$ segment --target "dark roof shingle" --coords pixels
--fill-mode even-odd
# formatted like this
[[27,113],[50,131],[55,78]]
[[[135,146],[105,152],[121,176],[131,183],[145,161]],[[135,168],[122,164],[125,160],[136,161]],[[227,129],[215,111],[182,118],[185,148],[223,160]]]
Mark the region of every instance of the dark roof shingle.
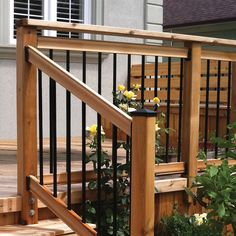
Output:
[[164,0],[164,27],[167,28],[182,26],[201,24],[215,22],[219,22],[236,20],[236,0]]

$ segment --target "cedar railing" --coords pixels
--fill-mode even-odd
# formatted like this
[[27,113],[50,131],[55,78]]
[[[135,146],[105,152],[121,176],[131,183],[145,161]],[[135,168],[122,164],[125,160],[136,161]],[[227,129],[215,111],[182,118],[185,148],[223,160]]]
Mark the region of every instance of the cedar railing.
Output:
[[[199,133],[201,90],[201,59],[227,61],[232,62],[232,70],[229,74],[231,79],[230,86],[234,89],[236,82],[235,64],[236,54],[232,52],[211,51],[202,49],[202,45],[236,46],[236,42],[231,40],[219,39],[166,33],[150,32],[142,30],[126,29],[98,26],[28,20],[22,20],[18,23],[17,40],[17,111],[18,133],[18,192],[22,197],[22,209],[21,218],[24,223],[38,223],[38,208],[34,196],[38,198],[77,233],[81,235],[97,235],[96,231],[86,223],[86,214],[84,205],[86,200],[86,182],[90,179],[97,179],[98,186],[97,193],[97,202],[101,201],[101,189],[99,189],[101,165],[98,154],[98,169],[96,174],[92,171],[86,171],[85,158],[82,164],[82,172],[71,172],[70,127],[67,133],[67,158],[68,164],[66,173],[57,173],[56,121],[55,109],[50,114],[50,149],[52,158],[51,169],[52,175],[45,175],[43,170],[42,147],[42,131],[39,127],[40,173],[40,181],[36,180],[37,172],[37,115],[36,68],[40,69],[37,79],[42,80],[42,72],[50,76],[50,91],[55,95],[56,82],[66,89],[68,105],[70,102],[70,92],[83,102],[82,107],[84,112],[87,104],[97,112],[98,138],[98,150],[101,150],[101,115],[114,124],[113,129],[115,134],[119,127],[127,136],[127,143],[130,135],[132,140],[131,173],[131,213],[130,232],[132,236],[154,235],[154,175],[180,174],[187,178],[189,187],[191,186],[192,178],[204,168],[204,163],[197,160],[199,141]],[[120,110],[101,96],[101,53],[113,53],[113,93],[116,88],[117,54],[124,54],[128,56],[128,83],[130,85],[131,55],[141,56],[142,68],[140,99],[144,107],[145,102],[145,56],[160,57],[169,57],[169,70],[171,63],[171,57],[176,58],[182,62],[183,83],[181,105],[182,109],[182,121],[181,152],[181,157],[177,163],[154,164],[155,148],[155,113],[143,109],[134,113],[132,118]],[[69,72],[69,65],[67,71],[53,61],[52,50],[79,51],[83,53],[82,69],[86,69],[86,52],[93,52],[98,53],[98,94],[86,85],[86,74],[84,70],[83,83]],[[122,43],[118,41],[105,41],[70,39],[38,36],[38,30],[51,30],[116,36],[147,39],[180,41],[185,43],[185,47],[180,48],[132,43]],[[71,209],[71,182],[82,183],[82,202],[83,214],[81,218]],[[116,193],[117,153],[116,149],[117,139],[114,133],[113,140],[113,165],[114,197]],[[58,183],[67,183],[67,205],[57,198],[57,187]],[[232,89],[227,101],[231,100],[230,105],[231,121],[236,120],[236,90]],[[100,236],[100,210],[98,202],[96,230]],[[83,151],[85,151],[85,120],[83,117],[82,132]],[[116,221],[117,214],[114,210],[113,236],[117,234]],[[170,109],[170,86],[168,86],[165,99]],[[50,59],[38,50],[50,49]],[[39,100],[39,123],[42,123],[41,105]],[[53,192],[49,191],[44,185],[53,183]],[[50,106],[55,108],[56,102],[52,95]],[[218,165],[221,160],[209,160]],[[67,106],[67,115],[70,116],[70,106]],[[167,76],[169,84],[171,80],[170,71]],[[155,95],[157,95],[157,87],[155,87]],[[158,72],[155,78],[159,78]],[[40,82],[38,88],[42,88]],[[66,123],[69,128],[70,123]],[[191,203],[189,198],[189,207]]]

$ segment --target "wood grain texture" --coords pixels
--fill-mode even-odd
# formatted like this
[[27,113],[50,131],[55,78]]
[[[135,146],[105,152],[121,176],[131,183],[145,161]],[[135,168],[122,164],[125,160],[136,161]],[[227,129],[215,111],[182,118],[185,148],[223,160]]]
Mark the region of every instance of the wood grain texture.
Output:
[[134,116],[132,126],[132,149],[131,182],[131,235],[140,236],[154,236],[154,177],[155,143],[155,117],[150,117]]
[[[183,121],[182,125],[183,129],[182,146],[182,160],[186,163],[188,182],[188,188],[192,185],[193,178],[197,175],[197,158],[199,145],[198,141],[199,134],[200,100],[200,92],[201,70],[201,45],[197,44],[192,44],[188,46],[190,46],[191,50],[191,60],[185,61],[184,68],[184,77],[183,100]],[[189,202],[191,199],[189,197]]]
[[161,40],[181,41],[188,42],[193,42],[205,44],[222,45],[236,46],[236,41],[234,40],[207,37],[182,34],[171,33],[163,32],[150,31],[128,28],[123,28],[104,26],[94,25],[90,25],[71,23],[67,23],[47,21],[43,21],[31,19],[24,19],[20,21],[19,20],[18,25],[27,26],[34,26],[40,29],[57,30],[61,31],[76,32],[96,34],[100,34],[117,36],[128,37],[148,39]]
[[68,226],[64,224],[61,220],[57,219],[52,219],[50,220],[43,220],[38,222],[38,224],[30,225],[24,225],[26,226],[16,224],[15,226],[11,225],[1,226],[0,229],[0,236],[14,236],[27,235],[46,236],[52,236],[68,234],[73,232]]
[[[18,192],[22,197],[22,206],[21,217],[25,224],[37,223],[38,219],[37,206],[37,201],[31,205],[29,204],[31,195],[26,188],[26,176],[31,175],[37,176],[37,133],[36,104],[36,68],[26,61],[25,45],[31,45],[36,46],[37,40],[37,32],[35,27],[19,27],[17,30],[17,101],[17,135],[18,147],[17,156],[18,166],[17,164],[18,172],[18,185],[17,183]],[[29,213],[31,209],[36,213],[31,217]]]
[[233,62],[232,65],[232,82],[231,86],[232,88],[231,92],[232,90],[231,99],[231,122],[236,122],[236,62]]
[[59,199],[53,197],[49,190],[45,187],[40,185],[37,180],[34,176],[30,176],[30,191],[35,195],[51,210],[64,222],[79,235],[84,236],[96,236],[97,234],[95,230],[87,224],[83,223],[81,218],[73,211],[71,210],[69,211],[66,206],[64,202],[63,202]]
[[87,40],[63,39],[58,37],[56,41],[53,37],[38,37],[38,48],[46,49],[67,50],[77,51],[96,52],[110,53],[125,54],[139,55],[154,56],[161,56],[168,57],[170,56],[178,58],[188,58],[188,48],[182,48],[168,47],[155,45],[139,44],[119,42],[103,41]]

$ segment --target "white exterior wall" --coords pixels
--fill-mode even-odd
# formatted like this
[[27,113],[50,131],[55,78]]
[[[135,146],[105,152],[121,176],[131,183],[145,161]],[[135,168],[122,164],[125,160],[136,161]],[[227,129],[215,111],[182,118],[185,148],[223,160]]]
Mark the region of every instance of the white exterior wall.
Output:
[[[103,24],[109,26],[126,27],[130,28],[147,29],[162,31],[162,0],[128,0],[101,0],[95,11],[97,16],[96,23]],[[14,58],[15,50],[0,46],[0,140],[16,139],[16,67],[16,63]],[[106,55],[103,57],[102,70],[103,77],[102,82],[102,93],[107,99],[112,100],[112,55]],[[57,88],[57,118],[58,136],[65,136],[65,90],[58,85]],[[77,99],[72,98],[72,136],[81,136],[81,102]],[[44,120],[44,137],[48,137],[49,131],[49,118],[48,111],[49,105],[48,84],[49,80],[44,76],[43,85],[44,89],[43,94],[43,100],[44,112],[43,116]],[[87,60],[87,82],[92,88],[97,89],[97,72],[96,55],[94,55],[92,59],[90,56]],[[117,75],[118,83],[126,83],[127,75],[127,57],[118,54],[117,63]],[[73,56],[75,62],[71,63],[71,72],[77,77],[82,78],[82,66],[78,59]],[[88,108],[87,115],[87,125],[90,125],[96,122],[96,115],[92,110]],[[140,63],[141,61],[140,57],[132,57],[132,63]],[[129,41],[142,42],[144,40],[127,39]],[[104,37],[105,40],[111,39],[112,37]],[[121,41],[127,41],[124,37]],[[158,7],[157,15],[155,12]],[[62,63],[59,63],[63,66],[66,66]],[[113,39],[117,39],[115,36]],[[146,42],[150,43],[154,42]]]

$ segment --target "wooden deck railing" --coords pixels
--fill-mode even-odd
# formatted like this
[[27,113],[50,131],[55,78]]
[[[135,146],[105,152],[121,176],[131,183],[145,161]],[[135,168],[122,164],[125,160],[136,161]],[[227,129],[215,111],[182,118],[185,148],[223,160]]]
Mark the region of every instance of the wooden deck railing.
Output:
[[[201,49],[203,44],[211,45],[236,46],[236,41],[176,34],[152,32],[142,30],[126,29],[109,27],[39,21],[35,20],[22,20],[18,23],[17,40],[17,113],[18,135],[18,193],[22,195],[22,211],[21,218],[26,224],[36,223],[38,219],[37,204],[32,193],[43,200],[58,216],[63,218],[76,232],[86,236],[86,229],[93,235],[97,235],[95,231],[87,226],[82,220],[70,214],[66,217],[61,216],[66,209],[64,205],[60,203],[61,211],[54,208],[55,198],[51,197],[48,192],[43,190],[44,186],[39,185],[33,176],[37,176],[37,127],[36,82],[36,68],[38,68],[73,94],[84,103],[88,105],[132,138],[131,217],[131,236],[154,236],[154,175],[179,173],[188,179],[188,186],[191,186],[192,179],[204,166],[197,159],[199,143],[199,125],[201,93],[201,59],[208,59],[228,61],[232,61],[232,82],[231,87],[235,88],[236,84],[235,71],[236,54],[232,52],[220,52]],[[132,118],[107,101],[101,96],[64,69],[40,52],[39,49],[69,50],[85,52],[113,53],[115,59],[117,54],[140,55],[144,63],[143,68],[145,68],[145,56],[176,58],[183,59],[183,106],[181,149],[181,162],[162,164],[158,166],[154,166],[155,124],[155,113],[144,110],[134,113]],[[118,41],[103,41],[66,39],[37,36],[37,30],[48,30],[65,31],[136,38],[162,40],[180,41],[184,43],[184,47],[180,48],[127,43],[122,43]],[[232,88],[231,101],[231,121],[236,119],[236,90]],[[142,70],[141,81],[142,87],[140,96],[144,98],[145,88],[145,74]],[[58,176],[56,172],[55,176],[47,176],[46,183],[57,182]],[[85,232],[83,232],[73,223],[75,218],[79,220]],[[72,175],[73,182],[77,178],[85,180],[84,172],[78,176]],[[170,94],[166,93],[167,99],[170,102]],[[67,177],[63,174],[63,183]],[[168,80],[172,80],[169,72]],[[31,179],[27,184],[26,178]],[[188,206],[191,206],[190,198]]]

